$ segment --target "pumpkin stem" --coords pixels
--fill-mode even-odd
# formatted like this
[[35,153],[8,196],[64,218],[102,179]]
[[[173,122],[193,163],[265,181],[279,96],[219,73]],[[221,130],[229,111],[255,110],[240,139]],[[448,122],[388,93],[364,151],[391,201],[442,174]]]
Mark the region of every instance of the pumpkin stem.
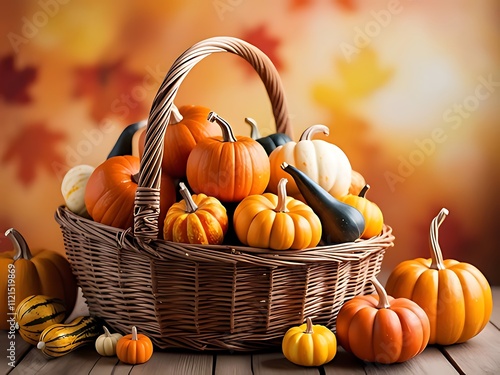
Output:
[[328,136],[329,134],[329,128],[324,125],[319,124],[308,127],[304,132],[303,132],[299,140],[300,141],[307,140],[311,140],[312,135],[316,133],[322,132],[324,134]]
[[375,276],[371,280],[372,284],[375,288],[377,294],[378,294],[379,298],[379,302],[377,306],[377,309],[389,308],[390,304],[388,300],[388,296],[386,291],[382,285]]
[[13,260],[15,261],[21,258],[24,259],[29,260],[33,257],[26,241],[22,235],[14,228],[10,228],[5,232],[5,236],[9,238],[14,246],[15,254]]
[[210,112],[208,115],[207,120],[211,122],[215,122],[221,127],[223,140],[225,142],[236,142],[237,140],[229,123],[214,112]]
[[306,330],[303,332],[307,334],[312,334],[314,333],[313,328],[312,319],[309,317],[307,317],[306,320]]
[[256,122],[254,119],[247,117],[246,119],[245,117],[245,122],[251,126],[251,138],[255,140],[256,140],[262,137],[261,136]]
[[139,340],[138,339],[137,334],[137,329],[134,325],[132,328],[132,337],[131,339],[135,341]]
[[134,173],[131,177],[131,179],[134,183],[138,184],[139,180],[140,172],[139,172],[135,174]]
[[366,184],[362,189],[358,195],[358,196],[362,198],[366,198],[366,194],[369,189],[370,189],[370,185]]
[[432,262],[430,268],[437,270],[441,270],[445,269],[442,253],[438,240],[438,229],[446,217],[450,213],[446,208],[442,208],[438,215],[432,220],[430,230],[430,242],[431,254]]
[[189,191],[183,182],[179,182],[180,189],[180,193],[184,200],[186,204],[186,212],[191,213],[195,212],[198,208],[198,207],[192,198],[192,197]]
[[111,335],[109,331],[106,326],[103,326],[103,327],[105,334],[106,337],[110,337]]
[[278,201],[277,205],[275,209],[276,212],[288,212],[288,210],[286,206],[287,196],[286,183],[287,185],[288,179],[286,178],[281,178],[278,184],[277,190],[278,194]]
[[183,116],[182,115],[176,106],[173,103],[172,107],[169,122],[169,124],[176,124],[182,121],[183,120]]

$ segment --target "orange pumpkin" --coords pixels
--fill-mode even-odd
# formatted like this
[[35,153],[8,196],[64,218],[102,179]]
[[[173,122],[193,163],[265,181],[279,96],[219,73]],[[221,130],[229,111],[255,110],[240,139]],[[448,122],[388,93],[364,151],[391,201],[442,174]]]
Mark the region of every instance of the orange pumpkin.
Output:
[[150,359],[153,353],[153,345],[150,338],[143,334],[138,334],[135,325],[132,329],[132,333],[122,337],[118,341],[116,347],[116,354],[119,360],[127,364],[132,364],[132,365],[145,363]]
[[0,291],[3,301],[0,305],[0,329],[9,329],[8,312],[13,313],[18,304],[26,298],[33,295],[46,295],[63,301],[68,315],[72,312],[77,298],[77,284],[69,263],[66,258],[56,252],[48,250],[42,250],[33,255],[22,235],[16,230],[11,228],[4,234],[13,242],[14,252],[1,253],[0,258]]
[[366,198],[366,193],[370,187],[369,185],[365,185],[358,195],[349,194],[339,199],[341,201],[359,210],[365,219],[365,228],[360,237],[366,239],[379,235],[383,229],[384,221],[382,212],[376,204]]
[[[305,130],[301,136],[298,142],[289,142],[274,149],[269,156],[271,173],[269,182],[268,191],[273,193],[277,192],[276,188],[280,179],[287,177],[287,173],[280,167],[284,162],[295,167],[304,173],[311,179],[329,193],[336,198],[340,198],[348,193],[351,182],[351,177],[352,171],[350,162],[345,153],[337,146],[324,140],[318,139],[311,139],[313,135],[320,132],[328,134],[330,129],[323,125],[314,125]],[[293,197],[299,198],[301,192],[293,179],[289,184],[288,188],[288,194]]]
[[279,181],[278,194],[266,193],[262,195],[251,195],[242,200],[235,210],[233,220],[234,228],[238,238],[242,243],[253,247],[268,248],[277,250],[296,249],[302,249],[316,246],[320,241],[322,233],[321,221],[311,208],[302,202],[291,197],[287,197],[286,190],[287,178]]
[[[185,178],[187,161],[190,153],[196,144],[201,140],[207,137],[220,135],[220,129],[218,125],[207,120],[210,109],[202,106],[188,105],[177,108],[173,104],[169,123],[166,130],[164,138],[164,149],[162,163],[162,170],[173,178]],[[140,134],[139,143],[139,154],[142,155],[144,150],[145,134],[145,130]]]
[[488,323],[492,310],[492,293],[489,283],[483,275],[477,268],[470,264],[451,259],[444,260],[438,241],[438,228],[448,214],[448,210],[443,208],[437,216],[432,221],[430,230],[431,258],[427,259],[420,258],[402,262],[393,270],[388,279],[386,286],[388,292],[395,296],[409,298],[419,304],[425,311],[429,317],[431,329],[430,344],[448,345],[464,342],[478,334]]
[[[118,228],[126,229],[133,226],[134,202],[140,168],[140,161],[138,157],[127,155],[123,156],[115,156],[106,160],[96,168],[88,180],[85,192],[85,204],[88,212],[94,221]],[[160,235],[162,232],[163,222],[168,209],[176,200],[175,185],[168,175],[162,173],[160,193],[160,209],[158,225]]]
[[189,185],[195,193],[202,193],[216,198],[223,202],[237,202],[250,195],[263,193],[269,181],[269,159],[264,149],[257,141],[245,136],[235,137],[229,124],[215,113],[211,112],[208,120],[217,122],[221,127],[223,136],[206,138],[198,143],[192,150],[187,163],[187,177]]
[[380,283],[374,278],[372,282],[377,292],[376,295],[357,296],[345,303],[341,308],[337,316],[336,327],[337,339],[342,347],[364,361],[388,364],[396,362],[403,362],[412,358],[422,352],[428,344],[430,333],[429,319],[423,310],[414,302],[405,298],[394,298],[388,295]]
[[181,181],[180,186],[180,190],[183,200],[172,205],[168,211],[165,220],[163,235],[165,240],[184,243],[203,244],[221,244],[228,229],[228,218],[225,207],[215,198],[209,197],[202,193],[197,195],[191,195],[185,185]]

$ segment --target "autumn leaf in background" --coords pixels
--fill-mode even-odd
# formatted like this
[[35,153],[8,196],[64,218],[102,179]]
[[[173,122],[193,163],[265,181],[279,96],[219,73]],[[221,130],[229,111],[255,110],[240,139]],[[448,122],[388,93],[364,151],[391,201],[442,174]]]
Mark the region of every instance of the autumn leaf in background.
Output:
[[[279,47],[281,46],[281,42],[280,38],[271,35],[266,25],[263,24],[255,28],[245,31],[241,38],[242,39],[260,49],[263,53],[267,55],[274,65],[280,73],[284,68],[284,64],[279,54]],[[250,66],[247,63],[244,64],[248,67]],[[250,67],[249,69],[254,70]]]
[[2,164],[11,164],[15,165],[16,173],[16,177],[23,185],[28,187],[33,185],[40,170],[45,169],[48,173],[53,173],[53,166],[55,163],[64,164],[64,158],[58,150],[58,146],[66,140],[66,134],[62,132],[52,131],[44,123],[35,123],[20,128],[18,135],[12,139],[7,141],[8,145],[1,159]]
[[30,66],[22,68],[15,67],[15,60],[13,55],[7,55],[0,60],[0,98],[10,104],[27,104],[31,102],[32,98],[29,92],[30,87],[36,79],[37,75],[37,71],[36,68]]
[[88,101],[90,108],[89,112],[92,118],[98,123],[107,118],[118,118],[123,124],[135,122],[147,115],[150,103],[155,92],[148,92],[144,86],[144,77],[128,69],[124,59],[112,62],[102,62],[92,66],[84,66],[76,68],[75,73],[76,78],[74,94],[75,98],[84,98]]

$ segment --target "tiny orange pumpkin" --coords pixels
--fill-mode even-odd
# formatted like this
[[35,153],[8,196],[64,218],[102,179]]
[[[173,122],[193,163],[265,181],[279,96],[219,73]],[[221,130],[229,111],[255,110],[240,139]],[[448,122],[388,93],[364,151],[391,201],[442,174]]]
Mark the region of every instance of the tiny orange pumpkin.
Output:
[[153,353],[153,345],[151,339],[145,335],[137,333],[137,329],[134,325],[132,328],[132,333],[122,337],[118,341],[116,345],[116,354],[119,360],[127,364],[132,364],[132,365],[145,363],[150,359]]

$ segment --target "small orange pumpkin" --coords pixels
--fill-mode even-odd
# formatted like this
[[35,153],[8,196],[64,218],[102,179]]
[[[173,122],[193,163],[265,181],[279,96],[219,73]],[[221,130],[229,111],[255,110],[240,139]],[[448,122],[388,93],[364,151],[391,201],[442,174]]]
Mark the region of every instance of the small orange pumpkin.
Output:
[[163,230],[163,235],[165,240],[184,243],[203,244],[221,244],[228,229],[228,218],[225,207],[215,198],[209,197],[202,193],[197,195],[191,195],[183,182],[179,183],[181,193],[183,200],[171,206],[166,215]]
[[366,193],[370,187],[367,183],[359,193],[359,195],[355,195],[349,194],[339,199],[341,201],[359,210],[362,214],[365,220],[365,228],[360,237],[366,239],[379,235],[383,229],[384,221],[382,212],[378,205],[366,198]]
[[478,334],[487,325],[492,312],[493,305],[491,288],[485,277],[477,268],[470,264],[451,259],[444,259],[438,241],[438,229],[449,212],[444,207],[432,221],[430,230],[431,258],[427,259],[420,258],[404,261],[395,267],[388,279],[386,286],[387,291],[396,297],[403,297],[411,299],[421,306],[429,316],[431,331],[430,344],[448,345],[464,342]]
[[321,221],[314,211],[307,205],[300,201],[291,197],[287,197],[286,190],[287,178],[282,178],[278,185],[278,195],[267,193],[260,195],[252,195],[245,198],[236,208],[233,219],[234,228],[238,238],[241,242],[252,247],[269,248],[277,250],[296,249],[302,249],[315,246],[319,243],[322,233]]
[[403,362],[412,358],[422,352],[428,344],[430,333],[429,319],[423,310],[414,302],[406,298],[394,298],[388,295],[380,283],[374,278],[372,283],[377,291],[377,295],[359,295],[346,302],[341,308],[338,314],[336,324],[337,339],[342,347],[364,361],[388,364],[398,362]]
[[270,167],[268,155],[262,146],[250,137],[242,136],[235,137],[230,125],[215,113],[211,112],[209,116],[209,121],[213,121],[221,126],[223,137],[209,137],[202,140],[191,151],[187,164],[187,179],[192,190],[196,193],[202,193],[216,198],[223,202],[237,202],[250,195],[263,193],[269,181]]
[[132,365],[145,363],[150,359],[153,353],[153,345],[151,339],[145,335],[137,333],[137,329],[134,325],[132,328],[132,333],[122,337],[118,341],[116,345],[116,354],[119,360],[127,364],[132,364]]

